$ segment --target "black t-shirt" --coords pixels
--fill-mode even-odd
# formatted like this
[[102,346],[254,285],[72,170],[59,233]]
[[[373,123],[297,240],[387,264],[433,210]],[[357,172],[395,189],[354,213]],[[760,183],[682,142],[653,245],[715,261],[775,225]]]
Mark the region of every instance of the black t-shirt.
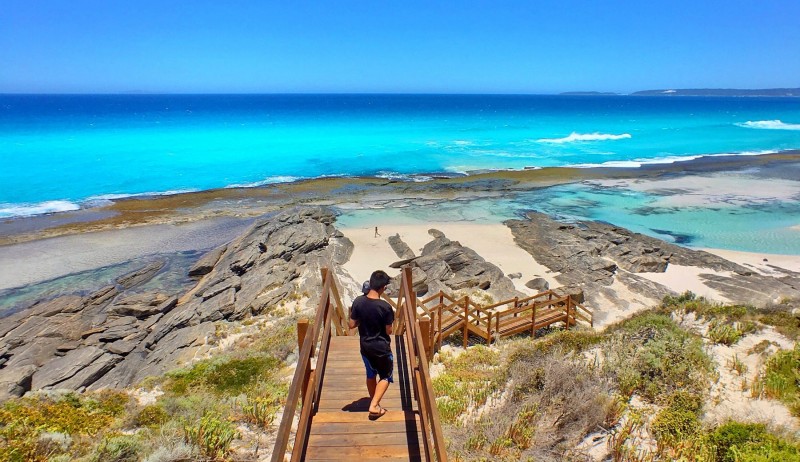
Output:
[[392,324],[394,320],[394,313],[391,307],[386,301],[379,299],[371,299],[364,295],[358,297],[353,301],[350,318],[358,322],[358,327],[360,338],[361,352],[367,355],[385,355],[391,353],[390,345],[391,343],[389,335],[386,332],[386,326]]

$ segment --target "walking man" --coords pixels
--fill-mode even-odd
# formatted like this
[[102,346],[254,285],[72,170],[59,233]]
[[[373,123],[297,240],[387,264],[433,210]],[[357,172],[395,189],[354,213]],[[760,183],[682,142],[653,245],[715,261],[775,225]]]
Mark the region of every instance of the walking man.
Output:
[[371,400],[369,408],[369,419],[374,420],[386,414],[386,409],[380,406],[380,402],[393,379],[393,357],[391,349],[391,343],[392,325],[394,321],[394,313],[390,305],[380,298],[390,281],[390,277],[383,271],[379,270],[372,273],[369,283],[369,291],[364,295],[358,296],[353,302],[350,313],[349,328],[358,327],[360,339],[360,349],[366,370],[366,384]]

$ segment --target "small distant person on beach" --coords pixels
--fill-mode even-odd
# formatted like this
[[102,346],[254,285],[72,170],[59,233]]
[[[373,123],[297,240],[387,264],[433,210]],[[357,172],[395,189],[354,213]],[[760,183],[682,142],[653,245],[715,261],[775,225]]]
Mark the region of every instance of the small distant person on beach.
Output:
[[378,232],[378,228],[376,225],[374,232],[375,230],[374,235],[374,237],[378,237],[381,235]]
[[353,302],[350,312],[349,329],[358,328],[360,339],[360,349],[366,370],[366,384],[370,397],[369,416],[370,420],[374,420],[382,416],[387,412],[385,408],[381,407],[380,402],[393,380],[393,357],[391,347],[392,326],[394,321],[394,313],[390,305],[380,298],[390,281],[390,277],[383,271],[379,270],[372,273],[369,282],[369,289],[364,295],[358,296]]

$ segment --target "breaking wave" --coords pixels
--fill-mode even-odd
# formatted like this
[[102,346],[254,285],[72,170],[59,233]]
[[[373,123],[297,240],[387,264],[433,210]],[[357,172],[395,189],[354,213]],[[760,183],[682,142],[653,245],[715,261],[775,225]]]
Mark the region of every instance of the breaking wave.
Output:
[[748,128],[760,129],[779,130],[800,130],[800,124],[786,123],[776,119],[776,120],[751,121],[747,121],[743,123],[737,123],[736,125],[741,127]]
[[81,208],[78,204],[68,201],[58,200],[56,201],[48,201],[35,204],[0,204],[0,218],[17,217],[28,217],[38,215],[53,213],[79,210]]
[[551,143],[556,144],[576,142],[595,141],[602,141],[626,139],[630,139],[632,137],[629,133],[617,134],[605,134],[596,132],[589,134],[580,134],[573,131],[570,135],[562,138],[548,138],[538,139],[537,142],[544,143]]
[[580,168],[594,168],[603,167],[626,168],[638,168],[645,165],[668,164],[679,162],[689,161],[702,158],[718,157],[741,156],[756,156],[768,154],[773,154],[777,151],[745,151],[747,152],[731,153],[705,154],[678,156],[667,156],[658,158],[611,161],[600,163],[593,163],[575,164],[569,165],[569,167]]
[[237,188],[246,188],[263,186],[271,184],[287,183],[296,182],[305,178],[293,176],[272,176],[262,180],[250,183],[232,184],[225,186],[226,189]]

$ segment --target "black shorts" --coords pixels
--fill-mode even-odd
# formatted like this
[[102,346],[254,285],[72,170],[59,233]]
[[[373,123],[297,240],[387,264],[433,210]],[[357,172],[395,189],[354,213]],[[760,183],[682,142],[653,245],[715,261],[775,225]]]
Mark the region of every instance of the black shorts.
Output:
[[365,365],[366,373],[368,379],[372,379],[379,375],[381,380],[386,380],[390,383],[393,383],[393,357],[391,353],[387,356],[386,355],[376,356],[368,356],[363,353],[361,354]]

